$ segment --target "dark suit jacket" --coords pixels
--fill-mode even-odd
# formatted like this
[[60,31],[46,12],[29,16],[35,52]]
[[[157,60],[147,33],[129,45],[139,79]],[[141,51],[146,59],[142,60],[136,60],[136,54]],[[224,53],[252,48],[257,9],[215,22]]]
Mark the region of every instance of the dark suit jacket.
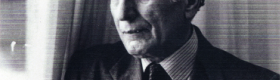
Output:
[[[69,63],[65,76],[65,80],[141,80],[142,71],[140,59],[137,59],[128,54],[121,42],[118,42],[114,44],[108,44],[96,46],[83,51],[78,52],[73,55]],[[198,47],[197,54],[194,67],[194,72],[192,76],[192,80],[280,80],[279,75],[269,70],[252,64],[241,60],[226,52],[217,48],[213,47],[205,38],[197,27],[195,27],[196,32],[198,37]]]

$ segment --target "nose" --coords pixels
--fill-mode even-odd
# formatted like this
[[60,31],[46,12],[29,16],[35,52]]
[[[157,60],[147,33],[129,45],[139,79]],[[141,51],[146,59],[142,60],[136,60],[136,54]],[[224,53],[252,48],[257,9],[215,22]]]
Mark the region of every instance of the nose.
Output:
[[118,14],[116,15],[119,20],[122,21],[133,21],[137,16],[137,11],[135,7],[136,7],[134,0],[119,0],[120,2],[118,6],[117,11]]

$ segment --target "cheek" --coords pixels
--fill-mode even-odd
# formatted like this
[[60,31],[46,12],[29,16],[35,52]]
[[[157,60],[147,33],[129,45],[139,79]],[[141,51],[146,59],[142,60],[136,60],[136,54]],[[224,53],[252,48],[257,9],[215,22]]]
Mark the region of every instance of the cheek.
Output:
[[[140,15],[152,25],[159,25],[167,21],[168,21],[169,15],[170,17],[171,11],[173,9],[169,9],[173,6],[169,4],[149,4],[147,5],[140,5],[142,6],[138,8]],[[161,2],[156,2],[159,3]]]
[[160,10],[157,8],[147,8],[146,10],[142,12],[142,16],[151,26],[152,24],[152,28],[151,33],[154,39],[156,39],[160,44],[165,41],[165,34],[166,30],[165,26],[167,22],[166,23],[167,19],[166,21],[166,16],[163,15],[166,13],[164,13]]

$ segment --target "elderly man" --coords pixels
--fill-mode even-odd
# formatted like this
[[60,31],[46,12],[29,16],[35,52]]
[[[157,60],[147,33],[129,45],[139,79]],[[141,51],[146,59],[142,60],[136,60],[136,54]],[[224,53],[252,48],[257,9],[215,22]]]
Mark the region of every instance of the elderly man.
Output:
[[99,45],[76,53],[73,56],[70,62],[65,76],[65,80],[141,80],[279,80],[279,75],[271,71],[241,60],[220,49],[214,47],[206,40],[197,27],[190,23],[198,11],[200,7],[204,5],[204,0],[111,0],[110,5],[111,11],[117,31],[122,41],[114,44]]

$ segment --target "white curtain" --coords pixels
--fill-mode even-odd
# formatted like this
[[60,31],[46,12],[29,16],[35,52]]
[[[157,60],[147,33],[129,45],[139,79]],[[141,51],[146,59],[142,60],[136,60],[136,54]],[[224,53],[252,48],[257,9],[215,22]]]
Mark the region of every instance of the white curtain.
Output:
[[71,53],[73,46],[68,46],[74,44],[75,40],[73,40],[77,30],[77,25],[75,25],[79,23],[79,13],[83,9],[79,9],[83,1],[79,0],[0,0],[0,64],[0,80],[60,80],[64,70],[63,66],[66,61],[65,57],[67,57],[66,53]]

